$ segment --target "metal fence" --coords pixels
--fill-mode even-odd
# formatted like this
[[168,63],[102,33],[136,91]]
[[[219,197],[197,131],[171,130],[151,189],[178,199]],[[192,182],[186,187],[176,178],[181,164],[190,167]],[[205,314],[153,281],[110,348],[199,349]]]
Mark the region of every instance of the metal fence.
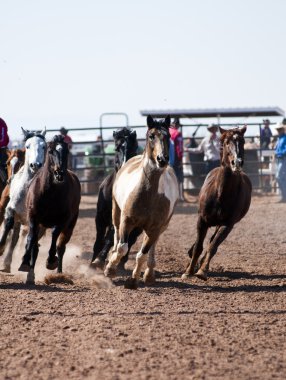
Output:
[[[73,139],[73,133],[80,132],[85,139],[73,143],[72,156],[72,168],[78,176],[82,185],[82,194],[97,194],[99,186],[102,181],[113,169],[113,165],[114,157],[112,132],[119,127],[103,127],[101,123],[99,127],[70,129],[69,134]],[[276,135],[272,137],[273,142],[269,149],[262,149],[260,145],[260,141],[259,137],[263,124],[252,123],[248,124],[248,133],[245,138],[246,140],[244,170],[250,178],[254,189],[262,193],[267,192],[277,192],[277,185],[275,181],[275,170],[274,147]],[[183,161],[184,175],[184,190],[193,193],[197,193],[201,187],[205,177],[204,172],[203,154],[193,154],[185,153]],[[206,133],[206,128],[209,124],[184,124],[181,129],[185,146],[189,138],[195,140],[198,145]],[[145,134],[146,126],[130,126],[132,129],[137,131],[139,145],[143,151],[145,144]],[[244,125],[245,124],[220,124],[223,128],[227,128]],[[58,130],[48,130],[48,132],[58,132]],[[95,139],[89,139],[93,135]]]

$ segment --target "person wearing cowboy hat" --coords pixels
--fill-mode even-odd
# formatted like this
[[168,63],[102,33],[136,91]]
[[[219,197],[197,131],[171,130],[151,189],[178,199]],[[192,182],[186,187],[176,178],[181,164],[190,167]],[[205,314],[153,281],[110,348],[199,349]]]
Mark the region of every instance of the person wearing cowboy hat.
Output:
[[185,148],[185,151],[193,153],[203,153],[204,155],[205,169],[206,175],[213,169],[220,166],[220,141],[217,135],[218,129],[219,128],[217,124],[212,124],[207,127],[207,130],[210,132],[202,140],[198,147],[194,148]]
[[272,132],[270,128],[270,120],[268,119],[264,119],[263,121],[264,125],[260,132],[260,144],[262,149],[269,149],[270,141],[271,143]]
[[284,203],[286,202],[286,139],[285,128],[286,126],[282,123],[278,123],[275,128],[277,130],[278,134],[278,138],[275,149],[276,165],[276,179],[278,183],[281,194],[281,198],[279,202]]

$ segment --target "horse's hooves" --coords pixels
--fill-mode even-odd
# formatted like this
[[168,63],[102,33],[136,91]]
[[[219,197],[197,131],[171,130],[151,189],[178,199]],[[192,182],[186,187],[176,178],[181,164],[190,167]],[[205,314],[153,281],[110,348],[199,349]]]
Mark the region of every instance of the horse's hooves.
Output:
[[104,271],[104,275],[107,277],[108,277],[112,278],[116,276],[117,270],[116,272],[116,268],[110,267],[107,266]]
[[128,289],[135,290],[138,288],[138,281],[134,278],[130,277],[126,279],[124,286],[124,288]]
[[29,272],[31,268],[30,265],[23,263],[22,263],[19,268],[18,271],[27,272]]
[[46,267],[47,269],[52,270],[56,269],[58,266],[58,259],[56,256],[52,262],[48,259],[47,258]]
[[145,276],[144,274],[143,279],[143,280],[146,286],[151,286],[155,284],[156,282],[155,276],[153,275]]
[[95,259],[95,260],[91,262],[90,266],[93,268],[97,268],[96,269],[98,268],[103,270],[104,269],[105,261],[103,261],[98,258]]
[[191,278],[192,276],[190,274],[184,273],[181,277],[182,280],[186,280]]
[[195,274],[195,276],[202,280],[207,281],[208,278],[206,272],[202,271],[204,270],[199,269]]

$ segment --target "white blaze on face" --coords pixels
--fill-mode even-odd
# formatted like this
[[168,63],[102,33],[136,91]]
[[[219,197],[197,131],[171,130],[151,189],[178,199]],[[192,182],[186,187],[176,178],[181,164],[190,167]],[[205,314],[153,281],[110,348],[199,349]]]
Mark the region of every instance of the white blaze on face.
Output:
[[27,140],[25,147],[26,147],[26,154],[29,165],[30,166],[31,164],[38,165],[43,165],[45,158],[45,152],[46,144],[45,142],[42,138],[35,136]]

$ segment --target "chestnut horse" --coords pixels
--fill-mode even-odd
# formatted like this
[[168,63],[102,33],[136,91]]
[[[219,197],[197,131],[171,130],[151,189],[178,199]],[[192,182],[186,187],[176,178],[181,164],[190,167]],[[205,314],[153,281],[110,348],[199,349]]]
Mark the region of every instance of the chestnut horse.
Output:
[[147,261],[147,268],[143,279],[146,284],[152,284],[155,280],[154,268],[155,264],[155,247],[160,235],[167,227],[172,215],[175,204],[178,198],[178,183],[173,169],[168,165],[169,157],[169,144],[170,136],[169,132],[170,120],[169,115],[165,120],[155,121],[148,115],[147,120],[148,129],[146,137],[146,146],[143,154],[132,158],[118,171],[113,188],[113,202],[112,217],[115,230],[114,241],[114,250],[105,270],[105,275],[110,276],[115,275],[117,266],[122,258],[128,251],[128,241],[130,233],[136,228],[144,230],[143,244],[136,257],[136,265],[131,278],[125,283],[125,287],[136,289],[143,264]]
[[64,141],[64,137],[60,135],[56,135],[48,145],[44,166],[37,172],[30,185],[27,194],[26,207],[27,205],[27,216],[29,224],[29,229],[25,251],[19,271],[29,272],[29,278],[31,283],[34,278],[34,269],[38,253],[39,227],[52,228],[52,240],[46,265],[47,269],[58,269],[58,273],[62,273],[62,261],[66,246],[70,239],[78,217],[81,194],[80,182],[75,174],[67,169],[68,161],[68,144]]
[[[244,155],[244,134],[246,130],[246,126],[227,130],[220,128],[221,138],[221,166],[212,170],[206,178],[199,195],[199,214],[197,224],[197,237],[195,242],[189,251],[190,263],[182,277],[184,279],[194,274],[201,279],[207,280],[207,275],[211,258],[216,254],[218,247],[226,238],[233,228],[233,226],[245,216],[250,206],[251,200],[252,185],[248,177],[242,170]],[[197,261],[203,250],[203,243],[208,230],[211,226],[215,226],[215,231],[210,240],[209,244],[203,257],[200,262],[198,271],[195,273]]]
[[4,217],[5,209],[9,201],[10,188],[10,184],[14,176],[18,171],[24,164],[25,158],[25,149],[12,149],[12,150],[8,152],[7,169],[8,178],[7,183],[3,191],[2,192],[0,200],[0,225],[1,225],[4,219]]
[[[114,243],[114,228],[112,222],[112,189],[118,170],[132,157],[137,156],[138,144],[136,131],[130,130],[129,128],[123,127],[113,132],[113,136],[115,145],[115,149],[114,170],[104,179],[99,188],[96,215],[95,219],[96,227],[96,238],[93,249],[92,263],[97,267],[103,268],[109,251]],[[132,233],[129,240],[129,250],[136,240],[137,235],[139,235],[141,231],[136,234]],[[123,267],[128,258],[128,252],[121,261]]]

